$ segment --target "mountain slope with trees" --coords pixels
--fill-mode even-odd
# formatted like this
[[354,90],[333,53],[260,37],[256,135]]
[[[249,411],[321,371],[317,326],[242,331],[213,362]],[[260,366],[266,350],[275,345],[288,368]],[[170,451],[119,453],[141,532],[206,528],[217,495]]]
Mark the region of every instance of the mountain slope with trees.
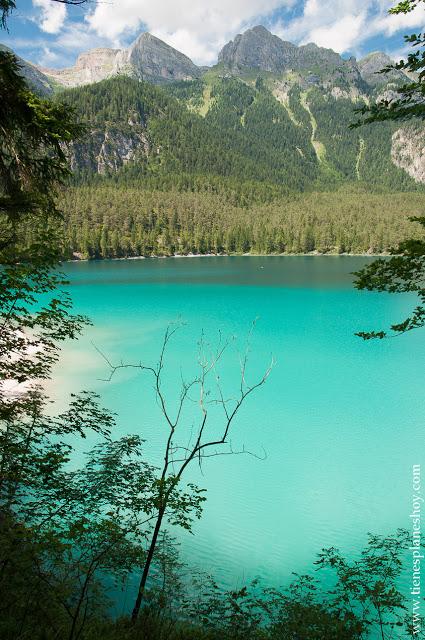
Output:
[[[74,173],[72,187],[62,195],[65,210],[64,255],[95,258],[143,255],[171,255],[175,253],[243,252],[384,252],[405,236],[407,214],[419,213],[425,202],[423,187],[394,163],[393,138],[398,126],[388,122],[362,130],[348,128],[355,116],[353,109],[365,104],[340,94],[332,95],[315,86],[305,88],[301,81],[292,84],[286,94],[279,90],[283,83],[263,74],[250,80],[212,73],[201,79],[170,84],[165,88],[122,76],[65,91],[57,99],[73,107],[91,134],[71,144],[70,157]],[[407,194],[402,198],[393,196],[398,192]]]
[[[214,75],[208,78],[169,85],[167,90],[126,77],[119,77],[60,93],[60,99],[73,107],[90,129],[92,135],[82,143],[76,144],[72,159],[75,171],[87,178],[97,173],[109,176],[125,165],[135,179],[145,175],[168,178],[170,174],[188,174],[207,177],[220,176],[241,181],[269,182],[287,190],[298,191],[340,184],[345,181],[364,181],[394,190],[416,189],[416,185],[407,172],[397,167],[392,154],[392,139],[397,127],[387,122],[363,132],[348,130],[353,118],[353,108],[364,104],[360,99],[356,102],[344,95],[333,96],[314,86],[307,89],[294,82],[283,98],[276,81],[259,76],[251,83],[232,77]],[[318,144],[324,152],[318,153]]]

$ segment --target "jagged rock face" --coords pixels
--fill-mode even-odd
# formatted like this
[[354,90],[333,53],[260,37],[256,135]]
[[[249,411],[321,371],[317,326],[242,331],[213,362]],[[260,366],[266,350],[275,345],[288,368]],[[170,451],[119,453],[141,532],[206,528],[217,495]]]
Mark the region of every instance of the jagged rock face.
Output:
[[358,89],[357,93],[365,90],[364,82],[360,74],[356,61],[353,57],[348,60],[344,60],[339,54],[330,49],[319,47],[313,43],[298,47],[294,68],[298,70],[320,69],[320,75],[325,87],[337,85],[341,83],[352,85]]
[[57,82],[62,85],[68,87],[78,86],[88,84],[99,81],[112,76],[116,73],[116,60],[119,50],[104,48],[97,48],[81,54],[78,58],[74,67],[62,69],[63,70],[41,69]]
[[151,153],[152,149],[145,127],[141,122],[137,113],[128,113],[128,127],[109,125],[102,129],[101,128],[92,130],[86,141],[72,143],[68,151],[71,170],[88,171],[92,173],[105,174],[118,171],[121,167],[134,160],[140,160]]
[[343,89],[337,86],[331,88],[330,95],[331,93],[332,97],[338,100],[339,99],[351,100],[353,102],[360,100],[363,96],[359,89],[353,86],[346,90]]
[[309,43],[309,44],[298,47],[297,48],[295,64],[297,69],[303,69],[314,66],[319,67],[327,67],[331,69],[337,68],[343,66],[346,64],[339,54],[332,50],[320,47],[313,43]]
[[128,65],[133,69],[137,76],[142,77],[147,80],[157,82],[162,82],[194,79],[200,76],[200,70],[189,58],[157,38],[148,33],[143,33],[128,49],[118,62],[118,66]]
[[362,78],[370,87],[379,87],[390,82],[407,82],[407,77],[401,70],[393,70],[385,74],[378,73],[384,68],[394,63],[389,56],[382,52],[375,52],[368,55],[357,63]]
[[300,79],[302,85],[332,85],[342,81],[358,87],[358,94],[364,85],[354,58],[347,61],[342,59],[339,54],[330,49],[322,48],[312,43],[299,47],[289,42],[285,42],[261,26],[257,26],[236,37],[234,41],[229,42],[222,50],[219,55],[219,63],[234,74],[245,70],[254,69],[275,73],[281,73],[287,71],[309,72],[305,78]]
[[285,42],[261,26],[257,26],[241,34],[237,35],[235,39],[224,46],[219,55],[218,62],[222,64],[231,71],[238,71],[246,68],[253,69],[258,69],[271,72],[278,72],[291,67],[295,58],[297,50],[296,46],[289,42]]
[[[21,71],[21,74],[26,80],[31,89],[36,93],[42,96],[46,96],[52,93],[53,89],[48,77],[34,65],[24,60],[15,54]],[[0,44],[0,50],[7,51],[11,53],[15,53],[10,48],[4,45]]]
[[425,130],[419,125],[410,124],[400,128],[393,134],[392,139],[391,157],[394,164],[408,173],[416,182],[425,184]]
[[201,73],[200,69],[186,56],[155,37],[148,33],[144,33],[127,49],[122,50],[103,48],[94,49],[80,55],[74,67],[60,70],[40,69],[46,74],[60,84],[67,87],[79,86],[103,80],[119,73],[135,77],[142,78],[154,83],[160,83],[179,80],[189,80],[199,77]]

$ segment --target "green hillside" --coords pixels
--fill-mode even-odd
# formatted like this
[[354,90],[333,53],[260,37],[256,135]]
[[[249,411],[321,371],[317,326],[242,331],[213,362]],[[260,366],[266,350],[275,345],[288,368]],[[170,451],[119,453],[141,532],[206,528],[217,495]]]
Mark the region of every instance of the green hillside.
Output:
[[[287,104],[280,103],[263,80],[250,85],[238,78],[213,76],[209,79],[177,83],[164,89],[124,77],[120,77],[63,92],[59,98],[71,104],[86,123],[92,135],[78,146],[78,157],[85,160],[75,163],[82,179],[90,179],[98,172],[95,166],[89,166],[88,159],[96,156],[96,140],[108,133],[113,133],[116,153],[120,154],[120,138],[145,136],[150,149],[136,152],[118,179],[139,179],[143,176],[162,178],[167,182],[169,174],[187,174],[206,177],[218,176],[239,181],[269,182],[287,191],[300,191],[358,179],[395,190],[416,188],[416,184],[407,174],[392,163],[390,154],[392,126],[388,124],[353,131],[348,128],[354,117],[353,110],[356,105],[350,100],[323,93],[314,87],[303,93],[296,85],[289,91]],[[105,174],[116,174],[116,168],[112,166]],[[360,167],[358,161],[360,147],[363,151]]]

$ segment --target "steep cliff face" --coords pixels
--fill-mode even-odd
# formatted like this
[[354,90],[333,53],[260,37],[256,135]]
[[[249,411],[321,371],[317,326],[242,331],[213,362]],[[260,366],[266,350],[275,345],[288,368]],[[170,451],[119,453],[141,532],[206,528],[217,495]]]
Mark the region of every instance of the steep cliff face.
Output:
[[102,175],[115,172],[131,161],[140,160],[148,155],[150,148],[148,138],[143,132],[125,133],[121,130],[108,127],[104,131],[96,130],[90,132],[91,143],[73,143],[70,152],[70,163],[72,171],[86,171]]
[[188,57],[176,50],[157,38],[148,33],[142,33],[130,47],[119,55],[117,63],[118,68],[128,66],[134,71],[135,75],[144,79],[158,83],[170,81],[191,80],[200,76],[200,70]]
[[394,164],[405,171],[418,183],[425,183],[425,129],[418,124],[409,124],[402,127],[395,132],[392,137],[391,157]]
[[223,64],[229,70],[236,72],[246,69],[258,69],[275,73],[283,70],[292,67],[296,56],[297,47],[289,42],[285,42],[271,33],[261,25],[248,30],[242,34],[237,35],[235,39],[226,44],[219,54],[218,59],[219,64]]
[[86,141],[73,142],[69,151],[71,170],[95,173],[103,175],[115,172],[131,161],[140,161],[146,158],[151,154],[152,148],[146,129],[145,123],[141,124],[140,115],[134,112],[129,114],[127,124],[120,124],[106,123],[104,127],[98,127],[91,129]]

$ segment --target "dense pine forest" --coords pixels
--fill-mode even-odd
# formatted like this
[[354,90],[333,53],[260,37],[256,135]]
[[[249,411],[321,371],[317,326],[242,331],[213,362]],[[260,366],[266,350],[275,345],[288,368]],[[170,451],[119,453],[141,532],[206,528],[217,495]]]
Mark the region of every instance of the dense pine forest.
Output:
[[[360,186],[346,186],[332,192],[326,191],[282,198],[269,203],[251,203],[246,206],[237,205],[238,193],[232,198],[226,191],[215,193],[211,190],[185,191],[144,190],[133,187],[98,185],[69,188],[63,194],[63,206],[67,214],[64,222],[63,249],[65,258],[113,258],[131,256],[164,256],[176,254],[257,253],[261,254],[318,252],[323,253],[382,253],[395,246],[400,238],[408,237],[414,230],[406,215],[420,215],[425,204],[425,194],[416,192],[405,194],[373,193]],[[407,194],[409,198],[409,212],[402,213],[405,203]]]

